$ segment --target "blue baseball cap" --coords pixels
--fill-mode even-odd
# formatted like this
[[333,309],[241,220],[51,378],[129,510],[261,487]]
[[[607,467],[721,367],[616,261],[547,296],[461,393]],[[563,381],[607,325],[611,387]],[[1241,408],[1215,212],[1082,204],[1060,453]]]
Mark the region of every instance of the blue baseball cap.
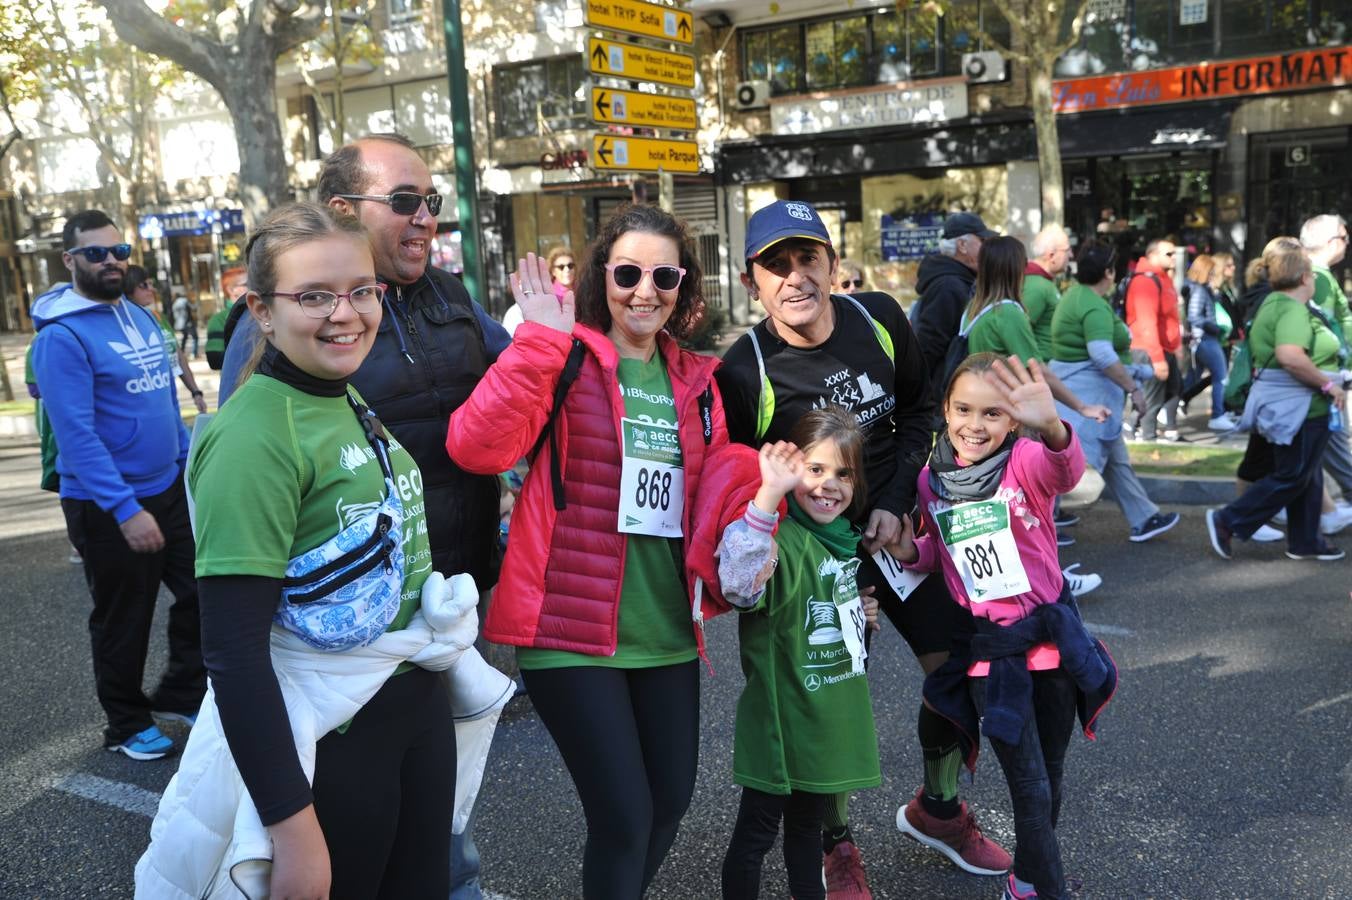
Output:
[[776,243],[793,238],[805,239],[831,246],[831,239],[826,227],[817,212],[810,204],[799,201],[777,201],[757,211],[748,222],[745,246],[745,257],[749,260],[757,258]]

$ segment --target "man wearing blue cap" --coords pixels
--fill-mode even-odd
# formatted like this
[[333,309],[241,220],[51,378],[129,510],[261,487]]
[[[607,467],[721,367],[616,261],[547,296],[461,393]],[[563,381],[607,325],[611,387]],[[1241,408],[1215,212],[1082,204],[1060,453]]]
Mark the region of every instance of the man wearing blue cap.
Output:
[[[904,313],[893,298],[877,291],[833,296],[830,290],[838,263],[828,230],[811,204],[796,201],[778,201],[756,212],[748,223],[742,284],[769,314],[730,348],[718,373],[730,438],[751,446],[784,439],[802,414],[830,403],[853,411],[865,435],[865,464],[869,498],[860,526],[864,536],[860,584],[874,586],[883,611],[912,648],[925,673],[945,661],[954,631],[972,628],[969,615],[949,597],[941,579],[927,578],[902,601],[891,589],[870,555],[899,533],[901,516],[914,511],[917,477],[930,452],[933,405],[926,363]],[[983,835],[957,793],[957,777],[961,762],[957,737],[948,722],[921,706],[918,732],[925,759],[924,785],[898,815],[898,828],[972,873],[1001,875],[1010,865],[1010,855]],[[870,898],[860,854],[847,825],[847,793],[827,803],[824,844],[828,898]]]

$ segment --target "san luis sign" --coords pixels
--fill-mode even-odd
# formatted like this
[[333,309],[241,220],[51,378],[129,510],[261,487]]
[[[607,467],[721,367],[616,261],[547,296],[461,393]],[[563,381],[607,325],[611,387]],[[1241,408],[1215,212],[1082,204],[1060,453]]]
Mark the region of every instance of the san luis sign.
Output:
[[1057,113],[1078,113],[1132,106],[1198,100],[1219,97],[1235,97],[1340,86],[1352,83],[1352,46],[1301,51],[1266,57],[1208,62],[1197,65],[1056,81],[1053,85],[1053,105]]

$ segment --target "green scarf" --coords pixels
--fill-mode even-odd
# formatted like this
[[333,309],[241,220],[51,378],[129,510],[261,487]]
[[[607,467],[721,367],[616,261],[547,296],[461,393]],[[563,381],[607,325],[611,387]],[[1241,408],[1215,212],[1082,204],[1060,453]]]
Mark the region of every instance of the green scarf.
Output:
[[790,516],[820,543],[837,559],[847,559],[855,556],[861,536],[860,532],[851,524],[845,516],[839,516],[829,524],[820,524],[810,517],[797,503],[791,493],[787,498],[788,511]]

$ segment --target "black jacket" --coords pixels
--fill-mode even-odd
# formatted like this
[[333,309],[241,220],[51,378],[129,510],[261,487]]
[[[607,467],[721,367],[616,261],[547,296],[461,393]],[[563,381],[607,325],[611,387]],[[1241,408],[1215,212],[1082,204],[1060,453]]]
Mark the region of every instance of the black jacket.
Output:
[[940,401],[945,385],[941,384],[944,362],[950,343],[958,334],[961,317],[972,296],[975,280],[975,272],[955,259],[937,253],[923,258],[918,270],[917,287],[920,295],[911,312],[911,321],[927,370],[936,401]]

